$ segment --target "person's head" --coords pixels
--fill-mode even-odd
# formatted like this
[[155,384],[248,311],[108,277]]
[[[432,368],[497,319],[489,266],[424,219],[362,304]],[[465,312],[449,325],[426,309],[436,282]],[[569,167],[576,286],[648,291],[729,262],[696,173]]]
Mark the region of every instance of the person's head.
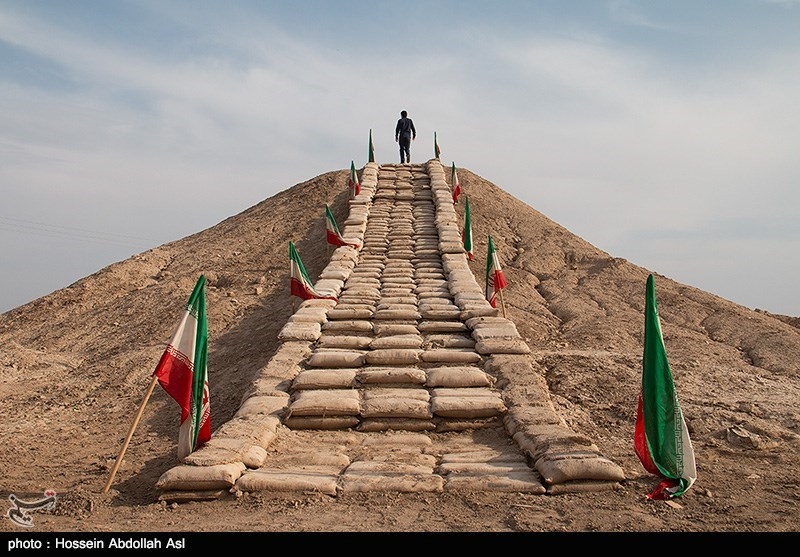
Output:
[[404,110],[402,112],[401,110],[401,114],[400,112],[402,118],[406,118],[407,116],[407,112],[408,111]]

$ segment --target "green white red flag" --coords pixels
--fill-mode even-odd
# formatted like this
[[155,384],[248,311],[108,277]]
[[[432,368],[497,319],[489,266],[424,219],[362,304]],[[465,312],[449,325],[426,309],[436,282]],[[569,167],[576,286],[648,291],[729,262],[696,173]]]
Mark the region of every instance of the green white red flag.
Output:
[[455,164],[453,161],[451,172],[451,182],[453,202],[454,204],[458,203],[458,200],[462,190],[458,177]]
[[634,434],[634,449],[642,464],[647,471],[662,478],[659,484],[647,495],[648,499],[665,500],[679,497],[689,489],[697,478],[695,459],[692,445],[673,382],[661,331],[656,300],[654,278],[652,274],[647,278],[646,293],[642,384],[638,399],[637,416]]
[[350,242],[346,241],[342,236],[329,206],[326,203],[326,238],[328,243],[335,246],[349,246],[358,249],[359,247],[358,243]]
[[355,197],[360,194],[361,188],[357,173],[355,167],[354,163],[355,162],[351,161],[351,165],[350,174],[348,180],[348,187],[351,193],[351,198]]
[[323,295],[317,292],[314,287],[297,252],[293,243],[289,241],[290,273],[290,295],[298,297],[302,299],[327,299],[338,300],[335,296]]
[[440,158],[441,151],[438,143],[437,136],[437,132],[434,132],[434,154],[436,159]]
[[370,128],[369,137],[369,146],[368,161],[371,162],[375,162],[374,149],[372,134],[372,130]]
[[492,307],[497,307],[497,302],[496,297],[499,292],[507,286],[507,281],[501,268],[491,235],[488,236],[488,247],[486,271],[486,284],[485,295]]
[[469,199],[467,196],[465,203],[464,223],[462,233],[462,243],[469,260],[473,260],[474,258],[473,244],[472,227],[471,215]]
[[178,459],[182,460],[200,447],[211,438],[210,402],[207,375],[207,354],[208,342],[205,282],[205,277],[201,275],[195,286],[178,327],[154,371],[159,383],[172,398],[180,405],[181,413],[178,446]]

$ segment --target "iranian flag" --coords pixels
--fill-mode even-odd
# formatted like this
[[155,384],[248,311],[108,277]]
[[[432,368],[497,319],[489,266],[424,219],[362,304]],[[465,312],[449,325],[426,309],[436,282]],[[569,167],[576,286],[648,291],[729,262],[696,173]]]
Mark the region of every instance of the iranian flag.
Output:
[[358,249],[359,245],[353,242],[349,242],[343,239],[331,210],[329,206],[326,203],[326,237],[329,244],[336,246],[349,246]]
[[492,307],[497,307],[496,295],[507,286],[507,281],[501,268],[491,235],[488,236],[488,247],[486,271],[486,288],[485,295]]
[[461,186],[457,175],[455,163],[452,163],[451,175],[452,195],[454,204],[458,202],[459,197],[461,194]]
[[374,148],[372,135],[372,131],[370,128],[369,137],[369,146],[368,161],[371,162],[375,162],[374,152]]
[[302,262],[295,248],[294,244],[290,241],[289,246],[290,268],[290,295],[298,297],[302,299],[329,299],[338,300],[335,296],[322,295],[315,290],[310,280]]
[[178,446],[178,459],[182,460],[200,447],[211,438],[210,406],[207,373],[207,348],[208,342],[205,285],[205,277],[201,275],[189,299],[185,313],[173,337],[162,356],[154,372],[159,383],[172,398],[180,405],[181,413]]
[[440,158],[441,151],[438,142],[437,138],[437,134],[438,133],[434,132],[434,154],[436,159]]
[[356,196],[360,194],[361,190],[360,184],[353,160],[351,163],[350,175],[348,181],[348,186],[351,192],[351,198]]
[[662,478],[661,482],[647,495],[648,499],[665,500],[679,497],[691,487],[697,477],[694,453],[686,424],[678,401],[662,336],[656,301],[654,278],[652,274],[647,279],[646,294],[643,363],[642,385],[638,400],[637,416],[634,434],[634,449],[642,464],[647,471]]
[[472,228],[470,205],[468,196],[465,202],[464,224],[462,232],[462,243],[469,260],[474,260]]

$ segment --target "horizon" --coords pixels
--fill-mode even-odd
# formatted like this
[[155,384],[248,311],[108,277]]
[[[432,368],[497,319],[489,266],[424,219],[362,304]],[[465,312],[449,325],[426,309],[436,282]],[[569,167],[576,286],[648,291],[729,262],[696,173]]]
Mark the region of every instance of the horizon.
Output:
[[418,128],[411,159],[420,163],[432,158],[436,133],[443,165],[469,169],[606,253],[749,308],[800,317],[793,279],[800,271],[800,163],[797,157],[800,77],[788,71],[800,58],[800,0],[749,0],[659,3],[629,0],[506,3],[410,2],[400,5],[352,0],[333,6],[325,2],[206,2],[135,0],[114,3],[86,0],[73,2],[8,0],[0,8],[0,100],[6,116],[0,128],[0,261],[0,312],[8,311],[67,286],[114,263],[209,228],[286,189],[326,172],[365,165],[371,129],[378,163],[399,162],[393,130],[400,111],[406,109]]

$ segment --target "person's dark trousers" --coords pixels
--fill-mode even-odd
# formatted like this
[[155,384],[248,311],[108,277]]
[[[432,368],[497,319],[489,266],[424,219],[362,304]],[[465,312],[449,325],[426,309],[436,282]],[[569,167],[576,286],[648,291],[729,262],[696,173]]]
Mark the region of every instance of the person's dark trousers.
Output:
[[410,163],[410,148],[411,138],[402,136],[399,138],[400,152],[400,160],[401,164],[406,162]]

